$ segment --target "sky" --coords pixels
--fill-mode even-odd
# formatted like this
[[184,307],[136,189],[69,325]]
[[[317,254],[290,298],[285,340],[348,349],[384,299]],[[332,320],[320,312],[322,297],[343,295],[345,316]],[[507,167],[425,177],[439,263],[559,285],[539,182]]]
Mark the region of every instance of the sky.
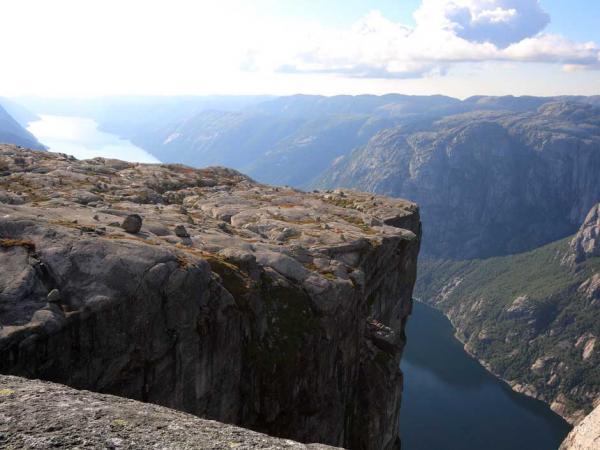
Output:
[[165,0],[1,0],[0,5],[0,96],[32,95],[82,97],[107,95],[318,94],[443,94],[463,98],[473,95],[517,95],[600,94],[600,0]]

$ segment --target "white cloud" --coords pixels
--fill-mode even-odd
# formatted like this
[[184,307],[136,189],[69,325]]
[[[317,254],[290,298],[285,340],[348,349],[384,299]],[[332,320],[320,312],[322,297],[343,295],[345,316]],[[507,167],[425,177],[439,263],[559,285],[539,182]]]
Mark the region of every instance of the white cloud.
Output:
[[[600,82],[584,69],[600,67],[598,44],[571,41],[565,37],[542,33],[548,19],[536,0],[424,0],[415,15],[415,25],[410,26],[392,21],[377,12],[367,14],[353,26],[334,28],[288,16],[278,16],[270,9],[245,0],[200,1],[196,0],[20,0],[0,2],[0,55],[0,95],[42,94],[47,95],[163,94],[318,93],[382,93],[392,91],[423,93],[443,92],[459,95],[478,92],[555,92],[559,86],[568,86],[568,91],[598,92]],[[541,71],[534,78],[530,62],[559,64],[564,71]],[[508,63],[519,67],[510,69],[511,85],[506,87],[503,69]],[[517,87],[513,81],[522,71],[523,79]]]
[[525,38],[533,36],[544,29],[550,20],[549,16],[541,7],[538,0],[424,0],[422,5],[416,13],[417,23],[422,26],[431,21],[446,27],[451,30],[459,37],[471,42],[489,42],[501,48],[506,47]]
[[307,73],[334,73],[367,78],[412,78],[444,73],[454,65],[467,62],[504,61],[550,63],[587,68],[599,68],[600,47],[593,42],[585,43],[574,42],[562,36],[542,33],[550,19],[537,0],[423,0],[421,7],[414,13],[416,25],[412,27],[390,21],[376,11],[370,13],[348,30],[335,30],[316,27],[307,32],[303,30],[287,30],[286,36],[297,36],[291,39],[277,39],[276,44],[252,50],[253,66],[286,72]]

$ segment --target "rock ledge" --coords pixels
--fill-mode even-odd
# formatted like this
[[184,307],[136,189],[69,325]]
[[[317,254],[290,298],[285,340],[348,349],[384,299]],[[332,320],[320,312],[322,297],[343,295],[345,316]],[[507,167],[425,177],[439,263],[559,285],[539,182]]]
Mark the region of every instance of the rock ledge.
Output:
[[192,415],[151,404],[143,403],[110,395],[75,390],[59,384],[10,376],[0,376],[0,447],[7,450],[62,448],[123,449],[134,450],[152,449],[171,450],[200,449],[329,449],[335,448],[317,444],[304,445],[290,440],[280,439],[237,427],[199,418]]

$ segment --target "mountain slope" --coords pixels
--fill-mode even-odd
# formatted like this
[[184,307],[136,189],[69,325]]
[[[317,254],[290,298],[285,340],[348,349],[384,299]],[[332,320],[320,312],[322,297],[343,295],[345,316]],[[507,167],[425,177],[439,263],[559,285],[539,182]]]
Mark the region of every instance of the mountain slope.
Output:
[[[421,260],[416,296],[442,310],[452,321],[467,350],[485,363],[491,371],[509,382],[514,389],[546,401],[557,412],[572,422],[576,422],[591,410],[600,395],[600,320],[600,240],[588,238],[600,234],[600,225],[596,221],[599,205],[594,207],[576,235],[525,253],[481,260],[460,261],[429,259]],[[573,254],[583,239],[590,252],[574,261]]]
[[441,96],[424,97],[395,95],[379,96],[341,96],[331,97],[299,95],[255,102],[234,110],[215,103],[209,108],[202,108],[184,119],[180,117],[154,125],[149,123],[142,127],[144,132],[120,125],[113,117],[108,124],[101,121],[103,127],[118,133],[154,154],[163,161],[181,162],[195,166],[214,164],[236,168],[264,182],[306,187],[337,158],[364,144],[378,131],[420,117],[438,116],[443,111],[454,111],[463,109],[459,100]]
[[561,102],[544,104],[538,110],[519,113],[500,111],[487,111],[448,116],[429,125],[403,126],[383,131],[370,140],[367,145],[338,160],[314,185],[322,188],[349,187],[388,195],[413,198],[421,204],[424,221],[424,253],[438,257],[468,258],[507,254],[527,250],[574,233],[589,209],[600,197],[600,108],[585,103]]
[[260,181],[306,188],[340,157],[363,145],[379,131],[399,125],[410,126],[420,122],[422,129],[431,128],[432,121],[455,114],[489,110],[517,113],[531,112],[546,104],[558,101],[571,101],[581,103],[599,103],[595,97],[474,97],[463,101],[445,96],[416,96],[389,94],[385,95],[332,96],[298,95],[281,97],[251,96],[112,97],[84,100],[72,100],[19,99],[28,107],[37,113],[91,117],[99,123],[101,129],[118,135],[131,141],[164,161],[181,162],[195,166],[211,164],[223,165],[244,171]]
[[39,117],[23,106],[16,102],[7,98],[0,97],[0,106],[18,123],[24,128],[26,128],[30,122],[34,121],[39,119]]
[[17,121],[10,116],[2,106],[0,106],[0,143],[13,144],[35,149],[41,150],[45,148],[42,144],[40,144],[34,136],[20,125]]
[[584,420],[575,427],[563,442],[559,450],[597,450],[600,446],[600,405],[598,405],[591,414],[587,416]]
[[139,145],[145,146],[162,161],[181,162],[197,166],[212,165],[223,165],[233,167],[263,182],[307,187],[313,177],[325,170],[334,159],[351,151],[355,146],[363,144],[378,131],[395,124],[394,119],[376,118],[364,114],[330,115],[319,118],[309,118],[292,115],[273,115],[257,112],[228,112],[209,111],[200,113],[171,130],[161,145],[155,146],[145,138]]

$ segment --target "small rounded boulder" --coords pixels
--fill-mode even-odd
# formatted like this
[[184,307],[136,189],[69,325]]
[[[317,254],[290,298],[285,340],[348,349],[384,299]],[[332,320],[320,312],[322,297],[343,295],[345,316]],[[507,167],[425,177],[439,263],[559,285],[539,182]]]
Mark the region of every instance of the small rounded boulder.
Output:
[[174,231],[176,235],[177,236],[181,238],[189,238],[190,236],[185,226],[180,224],[175,227]]
[[137,214],[127,215],[121,226],[126,233],[136,234],[141,230],[142,224],[142,219],[140,215]]

